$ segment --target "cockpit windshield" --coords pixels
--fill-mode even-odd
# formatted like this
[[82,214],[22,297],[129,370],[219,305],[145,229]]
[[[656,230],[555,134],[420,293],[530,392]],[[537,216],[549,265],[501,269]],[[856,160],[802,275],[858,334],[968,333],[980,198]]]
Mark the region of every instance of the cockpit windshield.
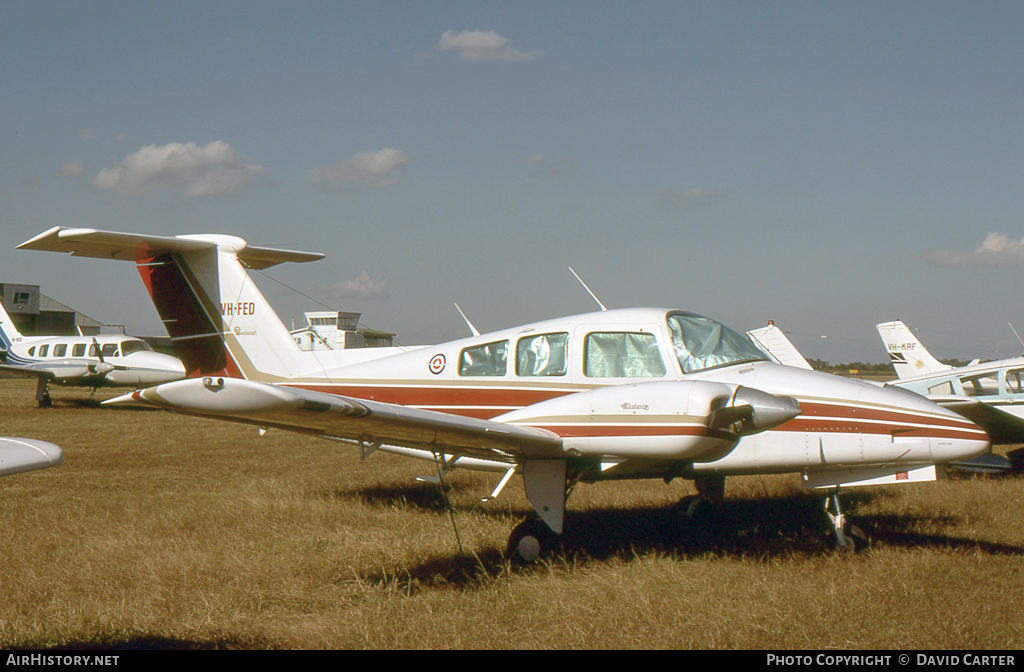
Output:
[[712,368],[752,361],[764,361],[768,359],[750,340],[715,321],[695,314],[678,312],[668,314],[667,321],[671,333],[673,347],[684,374],[692,373]]
[[121,356],[126,356],[134,352],[147,351],[152,351],[152,349],[146,342],[139,340],[127,340],[121,342]]

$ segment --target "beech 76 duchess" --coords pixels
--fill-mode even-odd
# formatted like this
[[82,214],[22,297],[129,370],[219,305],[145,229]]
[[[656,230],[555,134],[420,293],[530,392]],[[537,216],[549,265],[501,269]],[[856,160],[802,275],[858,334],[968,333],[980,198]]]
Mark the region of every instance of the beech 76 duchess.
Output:
[[72,336],[23,336],[14,325],[2,304],[0,304],[0,345],[4,355],[0,370],[21,375],[32,376],[38,379],[36,398],[40,406],[49,406],[51,401],[48,389],[50,384],[96,388],[103,387],[138,387],[180,380],[186,376],[182,362],[171,356],[156,352],[142,339],[122,335]]
[[[324,255],[250,246],[240,238],[222,235],[153,236],[55,227],[18,247],[135,262],[191,378],[141,390],[106,403],[143,404],[200,416],[313,434],[349,442],[365,457],[377,449],[434,461],[442,474],[456,466],[505,473],[495,495],[515,472],[522,475],[526,495],[536,513],[514,529],[508,550],[530,560],[562,534],[567,495],[576,484],[618,479],[693,479],[701,498],[721,498],[727,475],[799,473],[804,487],[817,488],[935,480],[943,463],[984,453],[990,445],[983,429],[913,393],[776,364],[746,338],[708,318],[684,311],[656,308],[608,310],[530,324],[428,347],[301,351],[246,272],[288,261],[314,261]],[[841,548],[854,546],[835,495],[834,533]]]

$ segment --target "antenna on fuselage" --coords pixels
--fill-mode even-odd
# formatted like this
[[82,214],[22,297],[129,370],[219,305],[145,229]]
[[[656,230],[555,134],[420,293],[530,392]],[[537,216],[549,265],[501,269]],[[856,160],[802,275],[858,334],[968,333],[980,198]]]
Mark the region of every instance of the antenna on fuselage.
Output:
[[456,308],[467,324],[471,330],[474,336],[478,336],[481,334],[470,321],[466,316],[456,302],[454,304]]
[[607,311],[607,309],[590,289],[586,284],[574,270],[570,266],[569,268],[570,271],[583,286],[586,290],[600,307],[602,311]]
[[1011,323],[1008,322],[1008,324],[1020,343],[1024,346],[1024,340],[1021,339],[1021,337]]

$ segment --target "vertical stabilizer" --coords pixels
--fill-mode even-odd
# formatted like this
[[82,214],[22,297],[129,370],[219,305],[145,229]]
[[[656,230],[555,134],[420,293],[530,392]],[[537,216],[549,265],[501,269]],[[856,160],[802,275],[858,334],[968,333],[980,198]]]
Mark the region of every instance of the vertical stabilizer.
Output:
[[781,329],[770,322],[768,326],[747,332],[748,336],[756,346],[767,354],[779,364],[811,370],[811,366],[788,338]]
[[212,242],[216,245],[207,249],[167,254],[145,261],[138,266],[156,307],[180,355],[188,360],[186,366],[192,375],[215,373],[268,382],[291,377],[302,372],[304,360],[290,333],[250,277],[238,254],[245,249],[245,242],[232,236],[181,236],[188,240]]
[[905,324],[898,320],[891,322],[879,323],[876,327],[885,345],[898,378],[911,378],[947,370],[951,367],[940,362],[929,353]]
[[0,302],[0,349],[9,350],[12,343],[21,341],[23,337],[14,324],[3,305],[2,299]]

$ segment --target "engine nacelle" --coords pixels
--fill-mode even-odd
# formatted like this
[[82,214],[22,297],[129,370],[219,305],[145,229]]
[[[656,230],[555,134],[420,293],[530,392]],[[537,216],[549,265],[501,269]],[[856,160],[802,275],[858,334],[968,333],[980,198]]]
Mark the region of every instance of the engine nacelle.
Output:
[[604,387],[562,396],[502,415],[494,420],[513,424],[540,427],[562,436],[565,450],[579,454],[611,458],[675,459],[705,462],[719,459],[730,451],[741,437],[776,427],[797,416],[801,411],[795,400],[738,385],[706,381],[658,381]]

